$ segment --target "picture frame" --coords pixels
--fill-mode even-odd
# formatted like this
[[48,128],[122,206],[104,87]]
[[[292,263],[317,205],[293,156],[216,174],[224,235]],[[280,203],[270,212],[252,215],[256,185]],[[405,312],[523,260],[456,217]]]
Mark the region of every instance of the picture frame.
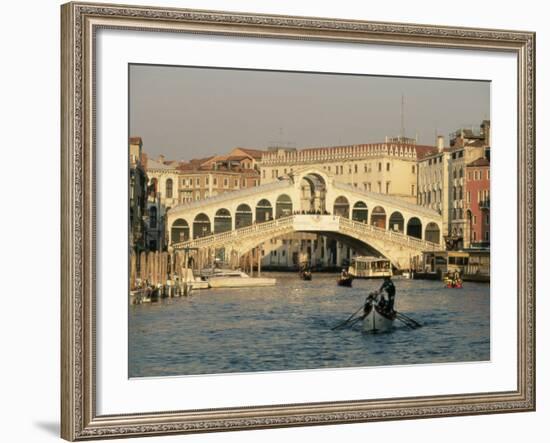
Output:
[[[62,34],[61,47],[62,105],[61,248],[62,287],[61,308],[61,436],[70,441],[100,438],[207,432],[438,417],[530,411],[535,411],[535,36],[533,32],[449,27],[445,26],[387,23],[306,17],[273,16],[255,14],[71,2],[61,7]],[[98,171],[96,167],[96,91],[98,79],[95,65],[97,33],[101,28],[125,32],[157,32],[299,41],[366,44],[432,49],[460,49],[513,54],[517,59],[517,291],[517,386],[515,390],[375,399],[331,401],[180,410],[169,409],[144,413],[130,410],[115,414],[97,414],[96,331],[97,327],[96,272],[97,249],[107,246],[98,244],[96,225]]]

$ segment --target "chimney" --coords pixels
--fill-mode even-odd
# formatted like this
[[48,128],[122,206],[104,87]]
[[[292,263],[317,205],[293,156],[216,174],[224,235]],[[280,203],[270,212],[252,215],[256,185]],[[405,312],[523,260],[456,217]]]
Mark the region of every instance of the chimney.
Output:
[[439,153],[443,152],[444,146],[444,136],[440,135],[438,135],[437,138],[437,148]]

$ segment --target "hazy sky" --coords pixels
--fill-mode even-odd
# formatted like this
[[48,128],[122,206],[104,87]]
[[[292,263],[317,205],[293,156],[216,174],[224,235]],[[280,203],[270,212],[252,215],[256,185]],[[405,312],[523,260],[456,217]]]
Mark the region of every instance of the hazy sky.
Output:
[[465,81],[355,75],[305,73],[132,65],[130,69],[130,136],[142,136],[145,152],[155,157],[162,153],[169,159],[181,160],[225,153],[236,146],[264,149],[269,146],[284,145],[300,148],[382,142],[386,136],[398,136],[401,129],[401,97],[404,96],[404,124],[406,136],[413,137],[418,134],[420,144],[434,144],[436,131],[448,140],[448,134],[462,127],[479,127],[481,120],[490,118],[490,82]]

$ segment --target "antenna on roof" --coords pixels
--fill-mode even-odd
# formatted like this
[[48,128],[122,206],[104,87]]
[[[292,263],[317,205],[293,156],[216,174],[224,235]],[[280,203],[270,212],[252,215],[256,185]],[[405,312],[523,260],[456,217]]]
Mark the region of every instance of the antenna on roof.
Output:
[[404,95],[402,92],[401,97],[401,137],[404,137],[405,133],[404,124],[404,110],[405,102]]

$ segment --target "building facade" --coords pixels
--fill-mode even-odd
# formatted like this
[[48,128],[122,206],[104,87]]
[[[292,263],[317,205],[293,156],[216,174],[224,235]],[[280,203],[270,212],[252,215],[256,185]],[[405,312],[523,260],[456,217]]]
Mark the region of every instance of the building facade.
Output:
[[465,247],[486,247],[490,245],[490,164],[487,158],[480,158],[467,165],[466,170],[467,181],[466,182],[465,213],[466,223],[464,241]]
[[[460,129],[450,136],[450,147],[443,147],[443,137],[438,137],[438,148],[435,154],[428,155],[418,161],[418,193],[417,204],[437,210],[443,217],[443,234],[446,239],[447,249],[460,249],[470,246],[470,223],[468,210],[472,207],[467,201],[467,190],[469,183],[468,165],[474,164],[479,161],[489,170],[490,148],[490,121],[483,121],[477,133],[471,129]],[[489,182],[485,183],[488,192]],[[476,236],[481,234],[476,232]]]
[[137,254],[147,249],[146,238],[146,231],[145,218],[147,214],[147,193],[148,179],[144,168],[142,164],[142,141],[140,137],[132,137],[129,141],[129,244],[132,250]]
[[291,174],[296,170],[303,167],[314,167],[335,174],[335,180],[366,191],[381,193],[398,197],[410,202],[417,202],[417,164],[418,160],[428,154],[436,151],[436,146],[425,146],[417,145],[415,139],[407,139],[397,138],[383,143],[303,149],[273,148],[262,156],[259,166],[262,184],[274,181],[283,176]]

